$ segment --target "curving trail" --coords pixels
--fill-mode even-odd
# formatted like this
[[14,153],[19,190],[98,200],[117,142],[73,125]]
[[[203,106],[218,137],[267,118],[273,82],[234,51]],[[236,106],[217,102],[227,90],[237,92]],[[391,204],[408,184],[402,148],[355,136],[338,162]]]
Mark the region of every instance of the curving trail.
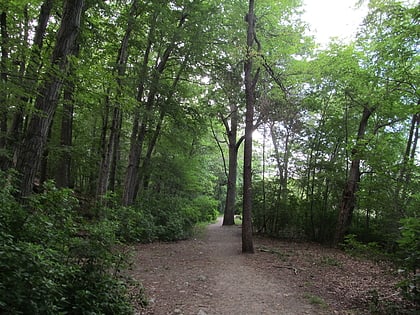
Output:
[[134,277],[142,282],[150,299],[150,304],[146,309],[138,310],[138,314],[149,314],[164,315],[169,314],[202,315],[236,315],[283,314],[287,315],[320,314],[326,314],[323,308],[310,303],[302,284],[299,284],[292,269],[278,268],[278,258],[273,254],[258,251],[254,254],[248,255],[241,254],[241,228],[237,226],[227,227],[221,226],[221,218],[217,223],[209,225],[204,236],[198,239],[183,241],[175,243],[158,243],[136,246],[135,264],[131,273]]

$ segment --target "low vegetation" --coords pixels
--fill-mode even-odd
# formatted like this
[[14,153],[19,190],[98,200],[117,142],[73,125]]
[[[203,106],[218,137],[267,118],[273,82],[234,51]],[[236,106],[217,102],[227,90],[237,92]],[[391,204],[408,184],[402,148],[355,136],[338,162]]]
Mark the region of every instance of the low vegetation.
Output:
[[141,306],[146,300],[142,286],[124,275],[123,271],[130,263],[130,251],[125,244],[133,242],[150,242],[156,240],[169,241],[187,238],[193,230],[194,225],[200,221],[215,219],[216,211],[209,206],[207,198],[200,198],[202,202],[171,198],[150,200],[148,209],[140,206],[123,208],[104,207],[89,211],[97,214],[87,217],[73,191],[69,189],[57,189],[51,182],[44,185],[44,192],[32,195],[23,205],[14,199],[13,175],[1,173],[0,178],[0,265],[1,274],[0,297],[0,313],[5,314],[132,314],[133,301]]

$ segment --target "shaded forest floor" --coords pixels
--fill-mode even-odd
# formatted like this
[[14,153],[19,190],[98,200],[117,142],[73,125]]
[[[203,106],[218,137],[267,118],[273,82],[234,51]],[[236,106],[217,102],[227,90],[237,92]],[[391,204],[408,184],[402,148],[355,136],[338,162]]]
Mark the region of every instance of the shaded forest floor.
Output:
[[288,314],[385,314],[384,308],[397,305],[400,301],[399,291],[394,286],[399,280],[392,269],[387,265],[359,259],[351,257],[340,251],[306,243],[294,243],[258,237],[253,241],[257,253],[248,255],[241,254],[241,230],[240,226],[222,227],[220,219],[216,224],[211,224],[202,235],[194,239],[172,243],[156,243],[136,246],[133,266],[130,273],[144,285],[150,304],[145,308],[138,308],[137,314],[154,314],[159,315],[172,314],[199,315]]

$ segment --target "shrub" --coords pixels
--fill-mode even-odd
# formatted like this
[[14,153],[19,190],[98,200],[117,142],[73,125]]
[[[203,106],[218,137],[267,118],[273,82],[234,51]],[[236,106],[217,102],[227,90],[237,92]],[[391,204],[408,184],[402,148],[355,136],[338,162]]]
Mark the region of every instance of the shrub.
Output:
[[364,243],[357,240],[357,236],[354,234],[349,234],[344,237],[344,242],[342,245],[345,251],[350,254],[354,256],[367,259],[371,259],[377,261],[383,260],[387,260],[391,257],[375,242]]
[[406,297],[418,305],[420,304],[420,218],[410,217],[400,221],[402,225],[401,230],[401,236],[398,241],[400,252],[399,254],[400,258],[400,264],[405,277],[405,279],[400,285]]
[[211,197],[206,195],[202,195],[193,199],[191,203],[192,208],[196,211],[199,212],[199,216],[198,220],[202,222],[211,222],[215,220],[219,214],[218,209],[217,211],[218,205],[218,201]]
[[35,195],[23,206],[16,202],[12,195],[14,191],[8,176],[0,176],[0,256],[0,314],[128,314],[133,312],[126,282],[119,274],[127,260],[117,250],[116,228],[114,222],[104,219],[93,221],[85,221],[76,214],[77,201],[70,190],[56,189],[52,183],[47,183],[44,193]]
[[114,210],[114,219],[118,226],[117,231],[117,235],[119,239],[125,242],[139,242],[146,243],[154,241],[157,237],[156,232],[156,228],[154,224],[152,215],[149,212],[134,208],[135,207],[123,207],[118,209]]

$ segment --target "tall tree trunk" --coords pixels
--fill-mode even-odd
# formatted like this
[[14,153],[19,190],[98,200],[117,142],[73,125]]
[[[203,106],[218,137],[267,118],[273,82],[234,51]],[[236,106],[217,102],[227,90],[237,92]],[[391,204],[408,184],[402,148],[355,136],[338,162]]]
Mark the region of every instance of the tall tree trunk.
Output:
[[145,85],[147,77],[149,58],[152,47],[155,34],[155,31],[158,15],[156,11],[152,16],[149,30],[147,38],[147,45],[144,54],[139,77],[140,79],[137,90],[137,98],[138,105],[134,113],[133,124],[130,141],[130,149],[127,168],[126,169],[123,188],[122,204],[126,206],[131,205],[134,201],[134,197],[138,188],[139,187],[131,186],[135,181],[133,174],[136,172],[135,168],[137,163],[132,156],[140,156],[141,148],[137,142],[137,136],[138,138],[141,110],[140,105],[144,96]]
[[414,126],[414,134],[412,147],[410,157],[411,160],[414,160],[415,158],[417,147],[419,140],[419,136],[420,118],[420,113],[416,113],[418,114],[413,115],[413,122],[412,122]]
[[113,191],[115,191],[115,186],[118,179],[117,175],[118,167],[120,160],[120,155],[121,157],[120,150],[120,144],[121,132],[123,116],[122,113],[119,117],[118,127],[117,125],[116,130],[117,128],[118,132],[115,137],[114,144],[113,154],[111,163],[111,167],[110,171],[109,180],[108,190]]
[[9,52],[8,45],[9,37],[7,27],[7,13],[3,10],[0,15],[0,23],[1,45],[1,51],[0,74],[1,85],[0,92],[0,149],[4,152],[0,154],[0,170],[4,170],[7,169],[7,163],[5,163],[8,159],[6,152],[6,146],[8,110],[7,101],[8,96],[6,91],[7,91],[6,85],[7,85],[8,78],[7,71],[8,73],[7,61],[9,57]]
[[[176,31],[171,41],[162,55],[158,57],[159,62],[153,72],[150,88],[145,106],[143,119],[135,118],[131,140],[129,157],[124,184],[124,188],[122,202],[125,207],[133,204],[138,192],[140,176],[139,171],[141,156],[147,128],[150,122],[151,112],[153,108],[160,78],[173,51],[178,35],[178,31]],[[140,104],[143,96],[144,84],[144,78],[142,78],[137,100]],[[182,27],[186,19],[186,15],[183,13],[178,24],[178,30]],[[150,34],[153,35],[152,30],[154,30],[155,19],[153,22]],[[142,73],[147,66],[144,62]],[[149,41],[148,47],[151,47],[151,41]],[[145,57],[149,54],[145,52]],[[137,127],[137,122],[141,123]]]
[[411,162],[414,161],[418,139],[419,133],[420,113],[415,113],[412,117],[405,151],[403,157],[402,165],[398,176],[397,183],[395,191],[395,210],[402,218],[405,214],[405,210],[406,206],[407,198],[405,198],[406,192],[405,190],[411,180],[410,167]]
[[150,168],[152,155],[157,143],[157,141],[160,135],[163,123],[166,113],[165,109],[161,109],[161,113],[160,113],[158,122],[151,138],[149,141],[146,154],[145,154],[140,170],[140,175],[139,184],[138,190],[147,190],[149,185],[151,172],[150,173]]
[[[74,96],[75,90],[75,70],[73,66],[71,66],[69,72],[69,76],[66,80],[63,96],[63,111],[61,120],[60,143],[60,156],[55,174],[55,182],[58,187],[72,187],[71,178],[71,153],[73,133]],[[79,55],[80,47],[79,43],[75,43],[71,53],[74,57]]]
[[366,106],[365,105],[359,126],[356,140],[356,144],[352,151],[352,159],[347,180],[344,187],[340,204],[338,217],[334,240],[334,244],[335,246],[342,242],[351,222],[353,212],[356,206],[356,196],[359,186],[361,173],[360,172],[361,152],[364,145],[363,143],[369,119],[375,110],[375,108]]
[[224,212],[223,225],[234,225],[234,218],[236,202],[236,184],[237,180],[238,154],[238,148],[236,140],[236,136],[237,132],[232,128],[228,135],[228,142],[229,147],[228,151],[229,157],[228,172],[227,187],[225,208]]
[[128,45],[131,34],[133,30],[138,9],[138,0],[133,0],[130,11],[126,30],[120,46],[116,63],[116,71],[117,91],[116,95],[117,99],[117,104],[114,105],[112,117],[111,128],[107,146],[103,155],[100,168],[96,194],[97,198],[102,196],[107,192],[109,183],[112,161],[115,156],[114,152],[117,150],[116,145],[118,143],[121,127],[121,118],[122,114],[119,102],[122,94],[122,79],[125,75],[128,56]]
[[47,134],[54,114],[57,106],[59,94],[61,90],[63,82],[63,77],[62,73],[66,73],[68,64],[67,58],[73,46],[80,29],[81,14],[83,9],[84,0],[66,0],[64,4],[63,17],[58,31],[56,44],[52,56],[51,63],[51,67],[48,71],[49,75],[45,80],[39,90],[35,105],[36,110],[30,122],[22,144],[19,150],[16,168],[21,175],[20,197],[25,197],[31,194],[34,179],[41,161],[43,151],[47,138]]
[[141,168],[139,183],[139,189],[147,189],[149,184],[150,178],[150,170],[151,158],[161,132],[161,129],[167,112],[167,108],[172,100],[180,79],[184,71],[189,59],[189,56],[186,56],[183,63],[180,67],[174,80],[170,91],[165,102],[161,106],[159,118],[152,136],[148,144],[148,148],[143,161]]
[[229,158],[227,185],[226,200],[224,212],[223,225],[234,225],[234,218],[236,202],[236,187],[237,177],[238,155],[238,150],[240,145],[242,141],[237,142],[238,118],[238,109],[236,104],[231,100],[230,111],[230,127],[226,119],[223,120],[228,137],[228,160]]
[[63,112],[61,121],[60,144],[60,157],[56,171],[55,176],[55,180],[57,187],[68,187],[72,186],[70,174],[71,174],[71,153],[72,143],[73,123],[74,103],[74,99],[75,85],[72,79],[67,82],[63,97],[64,102],[63,105]]
[[253,45],[256,40],[255,35],[255,26],[256,18],[254,12],[254,0],[249,0],[249,8],[246,20],[248,24],[247,33],[247,55],[244,65],[246,106],[244,155],[243,186],[243,212],[242,235],[242,253],[254,253],[252,223],[252,133],[254,128],[253,123],[254,118],[255,88],[258,78],[258,69],[254,76],[252,72],[253,68]]
[[[8,134],[8,150],[17,155],[18,146],[22,141],[24,126],[24,109],[25,104],[31,103],[34,96],[33,91],[37,88],[39,74],[39,70],[41,62],[41,52],[46,31],[50,16],[53,6],[54,0],[45,0],[41,6],[40,12],[37,25],[34,36],[29,59],[26,67],[26,61],[23,57],[20,70],[21,83],[26,92],[24,95],[19,97],[19,101],[16,106],[11,125]],[[9,160],[7,167],[11,164]]]

